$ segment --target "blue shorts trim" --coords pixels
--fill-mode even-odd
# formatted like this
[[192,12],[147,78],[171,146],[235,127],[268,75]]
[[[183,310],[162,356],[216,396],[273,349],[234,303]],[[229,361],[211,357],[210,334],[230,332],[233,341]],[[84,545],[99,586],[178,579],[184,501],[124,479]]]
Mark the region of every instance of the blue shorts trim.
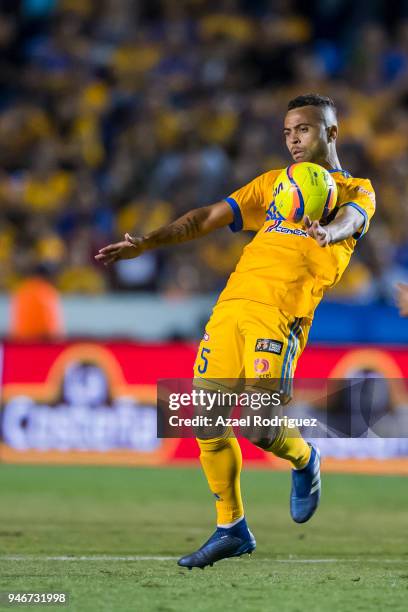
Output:
[[288,343],[284,358],[281,374],[281,390],[287,395],[291,395],[292,381],[291,379],[293,374],[292,371],[293,362],[298,350],[299,344],[299,334],[301,331],[302,318],[295,318],[295,319],[290,328]]

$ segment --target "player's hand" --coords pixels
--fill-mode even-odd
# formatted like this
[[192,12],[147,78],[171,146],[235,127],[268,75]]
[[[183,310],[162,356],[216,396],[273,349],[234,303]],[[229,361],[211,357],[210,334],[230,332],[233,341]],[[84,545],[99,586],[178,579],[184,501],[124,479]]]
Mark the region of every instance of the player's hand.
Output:
[[403,317],[408,317],[408,284],[398,283],[397,286],[398,293],[397,294],[397,303],[399,310],[399,314]]
[[133,237],[126,233],[125,236],[125,240],[123,241],[108,245],[99,250],[98,254],[94,258],[105,265],[111,264],[119,260],[135,258],[144,252],[143,239],[139,238]]
[[329,228],[321,226],[318,221],[313,221],[306,215],[303,220],[306,230],[307,234],[316,240],[319,246],[323,247],[327,246],[330,242],[331,238]]

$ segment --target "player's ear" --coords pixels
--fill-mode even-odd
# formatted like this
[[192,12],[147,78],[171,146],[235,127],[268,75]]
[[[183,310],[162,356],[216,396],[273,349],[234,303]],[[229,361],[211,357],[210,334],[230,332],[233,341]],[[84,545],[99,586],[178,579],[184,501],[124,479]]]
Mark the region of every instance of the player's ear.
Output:
[[337,138],[338,133],[338,129],[337,125],[333,125],[327,128],[328,137],[328,141],[331,142],[335,142]]

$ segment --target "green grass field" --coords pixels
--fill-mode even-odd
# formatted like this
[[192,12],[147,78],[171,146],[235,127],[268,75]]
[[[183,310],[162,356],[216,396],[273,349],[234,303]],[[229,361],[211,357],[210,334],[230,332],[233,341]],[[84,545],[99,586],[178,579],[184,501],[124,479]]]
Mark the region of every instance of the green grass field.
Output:
[[224,561],[204,570],[183,570],[176,565],[176,558],[202,544],[213,529],[213,503],[200,469],[133,469],[121,468],[0,466],[0,591],[67,591],[70,595],[69,609],[81,612],[96,611],[156,611],[161,612],[223,610],[250,611],[263,610],[328,612],[406,610],[408,595],[408,480],[396,477],[325,475],[321,508],[309,524],[301,526],[291,522],[288,510],[289,474],[246,470],[242,477],[247,517],[259,545],[253,556]]

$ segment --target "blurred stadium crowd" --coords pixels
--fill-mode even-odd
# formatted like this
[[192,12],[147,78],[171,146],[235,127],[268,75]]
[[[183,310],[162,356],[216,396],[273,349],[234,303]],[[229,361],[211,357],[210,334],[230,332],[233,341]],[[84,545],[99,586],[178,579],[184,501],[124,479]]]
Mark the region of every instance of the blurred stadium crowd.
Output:
[[408,276],[408,2],[375,0],[313,0],[306,2],[283,0],[4,0],[0,2],[0,291],[12,290],[20,279],[39,271],[48,275],[62,292],[98,293],[110,290],[144,289],[179,294],[219,290],[249,237],[226,231],[176,249],[146,254],[133,262],[121,262],[108,273],[92,259],[99,246],[119,239],[127,231],[140,235],[194,207],[218,200],[267,169],[288,165],[282,137],[282,119],[289,98],[312,90],[335,98],[340,116],[340,159],[353,175],[371,178],[377,191],[378,209],[371,231],[359,245],[358,254],[334,296],[338,299],[361,301],[391,299],[392,283]]

